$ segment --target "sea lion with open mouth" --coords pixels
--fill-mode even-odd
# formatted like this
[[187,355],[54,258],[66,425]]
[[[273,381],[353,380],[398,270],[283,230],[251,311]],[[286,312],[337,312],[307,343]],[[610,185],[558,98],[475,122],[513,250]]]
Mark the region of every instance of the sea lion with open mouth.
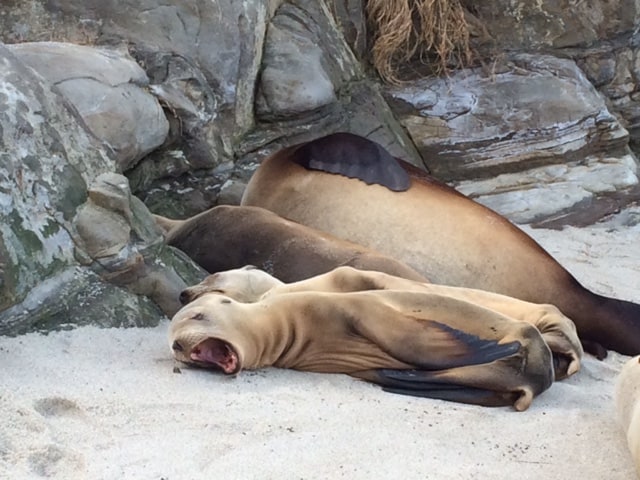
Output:
[[343,293],[373,290],[391,290],[425,292],[458,299],[475,304],[515,320],[529,323],[539,330],[553,354],[555,376],[556,380],[561,380],[577,372],[580,368],[583,352],[574,324],[553,305],[534,304],[498,294],[477,290],[437,285],[409,280],[373,271],[364,271],[348,267],[339,267],[330,272],[301,281],[287,284],[252,266],[245,267],[211,275],[198,284],[187,288],[181,292],[180,299],[183,304],[189,303],[206,293],[219,293],[240,302],[250,303],[277,295],[298,292],[324,292]]
[[534,397],[550,387],[554,379],[553,355],[539,332],[532,324],[514,320],[497,312],[460,298],[430,292],[385,290],[372,290],[343,293],[310,291],[273,294],[252,303],[241,303],[220,293],[204,293],[182,308],[172,319],[169,330],[169,344],[177,360],[207,368],[216,368],[227,374],[236,374],[243,369],[256,369],[269,366],[315,372],[344,373],[382,385],[385,390],[404,394],[490,406],[513,405],[519,412],[528,408]]

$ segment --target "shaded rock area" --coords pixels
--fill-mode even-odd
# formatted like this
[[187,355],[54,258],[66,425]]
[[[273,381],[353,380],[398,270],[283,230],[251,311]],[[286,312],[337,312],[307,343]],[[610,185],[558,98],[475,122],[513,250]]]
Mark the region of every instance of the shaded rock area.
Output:
[[26,0],[3,5],[4,15],[0,15],[0,39],[8,43],[32,41],[52,40],[126,48],[145,70],[150,82],[149,91],[156,95],[165,109],[171,127],[163,147],[152,152],[136,165],[124,172],[130,180],[132,191],[158,214],[187,217],[217,204],[220,193],[227,202],[240,200],[221,187],[228,181],[244,184],[265,154],[286,146],[337,131],[346,130],[369,136],[411,163],[423,164],[405,132],[392,115],[376,84],[366,77],[333,18],[331,2],[311,0],[264,0],[208,2],[199,0],[139,1]]

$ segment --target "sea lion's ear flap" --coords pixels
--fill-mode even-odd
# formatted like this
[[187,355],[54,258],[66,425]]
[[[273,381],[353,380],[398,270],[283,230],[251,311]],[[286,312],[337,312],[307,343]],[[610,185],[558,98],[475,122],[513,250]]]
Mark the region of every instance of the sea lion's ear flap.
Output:
[[363,137],[348,133],[336,133],[309,142],[296,149],[293,155],[293,161],[307,169],[323,171],[361,180],[370,185],[375,184],[381,185],[393,191],[404,191],[408,189],[411,181],[408,173],[390,153],[380,145]]

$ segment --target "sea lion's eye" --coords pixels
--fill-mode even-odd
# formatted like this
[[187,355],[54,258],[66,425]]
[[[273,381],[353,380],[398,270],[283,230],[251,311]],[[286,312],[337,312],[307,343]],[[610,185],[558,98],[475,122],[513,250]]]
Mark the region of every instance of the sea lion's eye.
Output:
[[231,300],[227,299],[223,299],[219,302],[222,304],[230,304],[231,302]]
[[184,349],[180,343],[178,341],[174,341],[172,345],[172,349],[175,351],[177,351],[182,352]]
[[205,318],[204,314],[200,313],[197,313],[191,317],[191,319],[199,321],[205,320]]

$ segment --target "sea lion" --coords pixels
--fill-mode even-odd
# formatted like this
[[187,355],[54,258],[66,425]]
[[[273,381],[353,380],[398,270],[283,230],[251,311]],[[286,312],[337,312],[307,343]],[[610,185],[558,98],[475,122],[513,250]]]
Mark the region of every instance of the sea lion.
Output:
[[242,303],[218,293],[205,293],[181,309],[172,319],[169,330],[169,343],[176,360],[234,375],[244,369],[255,369],[270,366],[316,372],[344,373],[382,385],[386,390],[399,393],[490,406],[513,405],[519,412],[529,407],[533,398],[552,384],[554,376],[551,352],[538,330],[528,323],[517,321],[473,303],[435,293],[385,290],[342,293],[310,291],[275,294],[252,303]]
[[[401,160],[381,155],[367,155],[369,150],[358,147],[370,141],[351,134],[337,133],[320,139],[286,148],[265,159],[249,181],[241,203],[266,208],[292,220],[369,247],[404,262],[435,283],[491,291],[534,303],[553,304],[575,322],[580,336],[587,350],[602,358],[610,348],[625,354],[640,354],[640,305],[595,294],[585,288],[535,241],[505,218]],[[382,185],[386,170],[378,162],[394,162],[400,165],[410,179],[410,186],[402,191],[401,182],[391,182],[399,188],[391,189]],[[355,158],[350,162],[345,152]]]
[[411,279],[423,281],[428,280],[411,268],[394,259],[363,246],[339,239],[331,235],[285,219],[267,210],[256,207],[246,207],[222,205],[213,208],[185,220],[174,220],[155,215],[156,222],[164,232],[166,243],[181,250],[206,270],[212,273],[241,267],[247,264],[252,264],[286,282],[296,281],[326,272],[340,265],[348,265],[358,268],[377,270]]
[[629,448],[635,463],[638,474],[640,475],[640,356],[636,356],[627,362],[624,366],[616,382],[615,395],[615,401],[620,421],[626,433]]
[[358,270],[351,267],[339,267],[330,272],[297,282],[287,284],[252,266],[245,267],[211,275],[198,284],[187,288],[181,292],[180,299],[183,304],[191,302],[204,294],[215,292],[245,303],[251,303],[284,293],[305,292],[323,292],[342,293],[372,290],[391,290],[424,292],[462,300],[496,312],[515,320],[530,323],[536,327],[551,350],[553,355],[555,375],[556,380],[561,380],[577,372],[580,368],[583,352],[574,323],[561,313],[555,306],[534,304],[487,291],[437,285],[404,279],[379,272]]

